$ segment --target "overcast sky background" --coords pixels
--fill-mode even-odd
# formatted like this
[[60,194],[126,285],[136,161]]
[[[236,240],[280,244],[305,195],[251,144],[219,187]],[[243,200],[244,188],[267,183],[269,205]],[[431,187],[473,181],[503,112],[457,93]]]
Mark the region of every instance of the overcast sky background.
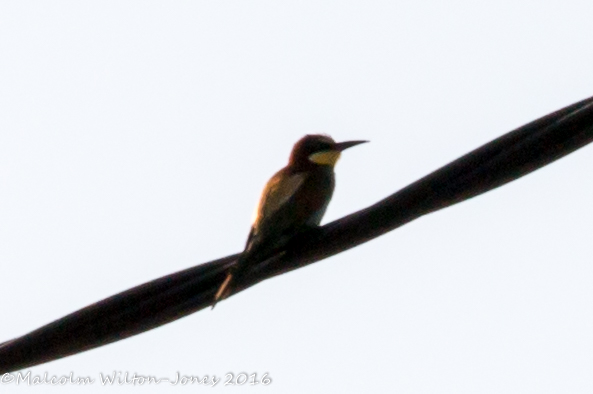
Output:
[[[366,207],[467,152],[519,126],[593,94],[593,6],[590,1],[451,1],[345,2],[341,1],[3,2],[0,6],[0,295],[2,302],[0,341],[11,339],[113,294],[170,273],[242,250],[255,205],[266,179],[285,164],[293,143],[306,133],[328,133],[337,140],[367,139],[372,142],[345,152],[337,167],[337,186],[324,223]],[[97,376],[117,371],[173,378],[176,372],[188,375],[269,374],[273,384],[219,389],[236,392],[559,393],[593,392],[593,275],[591,230],[593,222],[593,149],[592,145],[511,184],[464,203],[427,216],[350,251],[258,285],[216,306],[136,337],[30,369],[35,374]],[[97,382],[89,387],[1,387],[3,392],[34,390],[52,393],[167,392],[170,386],[104,388]],[[196,392],[194,387],[175,387],[176,392]]]

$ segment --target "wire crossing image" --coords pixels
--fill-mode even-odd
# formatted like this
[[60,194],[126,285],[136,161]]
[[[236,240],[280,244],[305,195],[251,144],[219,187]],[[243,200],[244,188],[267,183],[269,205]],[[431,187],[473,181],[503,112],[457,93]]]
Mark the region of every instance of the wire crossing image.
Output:
[[[573,104],[525,125],[486,144],[376,203],[333,222],[317,227],[333,191],[333,167],[341,151],[364,141],[337,143],[327,136],[307,136],[297,143],[288,166],[272,178],[266,187],[244,254],[234,254],[159,278],[102,300],[19,337],[0,344],[0,373],[15,371],[85,351],[133,336],[212,306],[214,302],[234,295],[260,282],[319,261],[364,243],[425,215],[477,196],[521,177],[567,155],[593,141],[593,97]],[[269,236],[270,232],[284,234],[277,238]],[[318,193],[313,199],[309,193]]]

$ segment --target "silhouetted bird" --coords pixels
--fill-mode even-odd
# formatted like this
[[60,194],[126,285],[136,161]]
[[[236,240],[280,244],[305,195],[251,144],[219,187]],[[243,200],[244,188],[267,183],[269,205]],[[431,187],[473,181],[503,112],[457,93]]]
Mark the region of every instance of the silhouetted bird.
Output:
[[238,282],[249,266],[263,261],[280,252],[290,239],[306,230],[319,225],[332,196],[335,182],[334,167],[343,150],[368,141],[351,141],[336,143],[331,137],[323,135],[306,135],[295,144],[292,150],[288,165],[276,173],[267,183],[262,193],[257,209],[255,218],[244,250],[235,265],[230,268],[226,278],[217,292],[213,301],[213,309],[218,301],[226,297],[234,284]]

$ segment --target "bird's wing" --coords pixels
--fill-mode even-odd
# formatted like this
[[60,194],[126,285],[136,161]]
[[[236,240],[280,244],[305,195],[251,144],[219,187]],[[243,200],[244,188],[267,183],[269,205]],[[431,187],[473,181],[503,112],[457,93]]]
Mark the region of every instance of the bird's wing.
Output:
[[251,235],[254,236],[258,233],[259,226],[266,220],[272,219],[275,213],[295,195],[306,179],[306,173],[296,173],[288,175],[282,170],[277,173],[268,181],[260,199],[256,212],[256,216],[254,220]]

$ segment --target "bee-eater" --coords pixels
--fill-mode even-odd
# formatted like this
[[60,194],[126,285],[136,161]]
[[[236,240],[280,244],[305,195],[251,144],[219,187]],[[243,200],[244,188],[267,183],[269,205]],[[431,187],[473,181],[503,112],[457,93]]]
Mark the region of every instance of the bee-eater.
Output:
[[263,191],[256,211],[256,215],[243,252],[236,263],[230,268],[226,278],[215,295],[213,302],[213,307],[230,292],[232,285],[237,283],[248,267],[263,261],[279,253],[291,238],[313,227],[319,226],[333,193],[335,182],[334,167],[343,150],[368,141],[349,141],[337,143],[330,137],[325,135],[307,135],[294,144],[288,164],[274,175],[267,183]]

